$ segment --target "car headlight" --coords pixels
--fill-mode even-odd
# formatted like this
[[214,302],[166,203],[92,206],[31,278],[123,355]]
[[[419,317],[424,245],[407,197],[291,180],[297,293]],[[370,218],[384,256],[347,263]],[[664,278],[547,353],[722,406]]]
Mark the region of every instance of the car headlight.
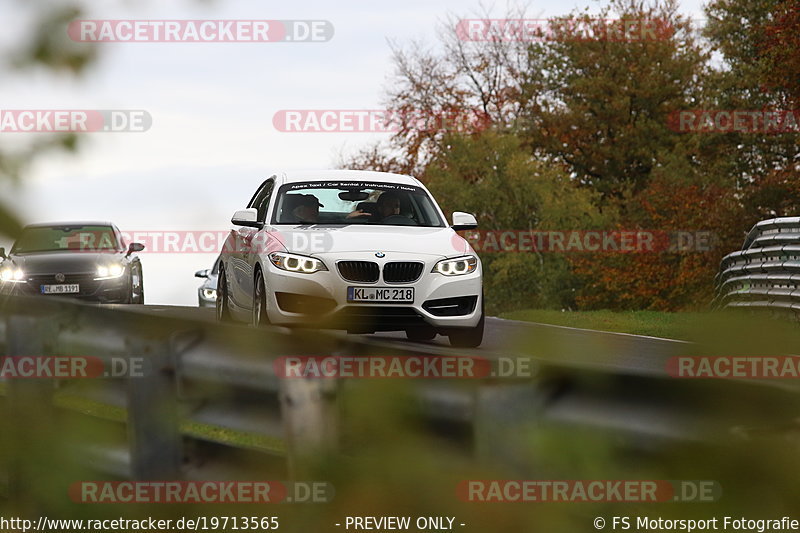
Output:
[[124,274],[125,270],[124,266],[120,264],[112,264],[108,265],[101,265],[97,267],[96,276],[95,280],[113,279],[121,277]]
[[19,269],[15,269],[11,267],[7,267],[0,270],[0,280],[4,282],[8,282],[25,283],[25,275],[23,270]]
[[273,252],[268,256],[273,265],[283,270],[309,274],[320,271],[326,271],[328,270],[322,261],[311,257],[280,252]]
[[202,289],[202,295],[204,299],[209,300],[216,300],[217,295],[217,291],[214,289]]
[[434,267],[432,271],[433,272],[442,274],[446,276],[456,276],[470,273],[476,270],[478,262],[476,256],[466,256],[458,258],[441,260]]

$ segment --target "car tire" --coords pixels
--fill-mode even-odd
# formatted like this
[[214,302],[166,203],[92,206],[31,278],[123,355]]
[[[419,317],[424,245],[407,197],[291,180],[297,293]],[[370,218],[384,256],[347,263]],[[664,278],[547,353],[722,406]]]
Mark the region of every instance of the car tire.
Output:
[[469,328],[464,328],[451,330],[448,335],[451,346],[459,348],[475,348],[481,345],[483,340],[485,319],[485,314],[482,305],[480,321],[475,327]]
[[255,327],[261,327],[269,325],[269,321],[266,309],[266,297],[267,293],[262,272],[259,268],[256,272],[254,283],[253,298],[251,321],[251,325]]
[[228,297],[228,291],[226,275],[223,267],[221,265],[220,267],[218,279],[217,298],[215,307],[216,309],[216,317],[218,322],[232,322],[232,318],[229,306]]
[[409,340],[416,341],[429,341],[434,339],[437,335],[436,329],[428,326],[417,326],[419,327],[410,328],[406,329],[406,335]]
[[131,289],[131,299],[130,303],[134,304],[143,305],[144,303],[144,287],[143,270],[140,264],[132,267],[138,274],[139,281],[139,285],[138,290],[132,286]]

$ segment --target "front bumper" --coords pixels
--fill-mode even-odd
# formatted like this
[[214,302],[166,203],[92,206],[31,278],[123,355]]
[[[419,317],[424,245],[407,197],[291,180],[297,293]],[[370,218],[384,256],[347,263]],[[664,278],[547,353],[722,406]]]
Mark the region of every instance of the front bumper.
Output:
[[[475,271],[461,276],[447,276],[432,272],[434,265],[443,257],[396,254],[378,259],[371,253],[332,256],[318,255],[329,270],[309,274],[295,273],[282,270],[267,262],[264,266],[267,289],[267,313],[272,324],[332,328],[360,332],[400,330],[418,326],[431,326],[442,332],[452,328],[476,327],[480,319],[482,306],[482,268],[479,261]],[[394,289],[414,288],[413,303],[355,303],[347,301],[348,287],[386,287]],[[369,261],[379,264],[379,278],[374,283],[350,281],[344,278],[337,267],[338,260]],[[384,265],[388,262],[423,262],[422,275],[415,281],[408,283],[390,283],[383,280]]]
[[103,303],[124,303],[128,301],[130,294],[130,280],[128,275],[124,275],[118,278],[102,280],[94,280],[94,274],[67,274],[63,284],[78,284],[80,288],[79,293],[55,294],[43,294],[41,287],[47,284],[60,284],[50,275],[31,275],[25,283],[0,282],[0,294],[27,296],[64,297]]

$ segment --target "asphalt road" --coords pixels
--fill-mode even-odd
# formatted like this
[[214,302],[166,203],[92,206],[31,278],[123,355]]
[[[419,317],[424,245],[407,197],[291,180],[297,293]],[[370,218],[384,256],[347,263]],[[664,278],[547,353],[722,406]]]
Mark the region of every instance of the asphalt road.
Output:
[[[666,362],[670,357],[691,354],[692,344],[682,341],[610,332],[606,332],[488,317],[483,345],[475,349],[458,349],[450,347],[446,337],[438,336],[433,341],[417,342],[408,340],[403,332],[386,332],[369,335],[348,335],[342,332],[335,332],[344,339],[360,337],[382,347],[417,350],[421,353],[449,355],[473,355],[492,358],[505,357],[533,357],[538,359],[557,360],[560,365],[612,369],[617,373],[664,375]],[[150,315],[214,322],[214,309],[204,308],[154,305],[121,307]]]

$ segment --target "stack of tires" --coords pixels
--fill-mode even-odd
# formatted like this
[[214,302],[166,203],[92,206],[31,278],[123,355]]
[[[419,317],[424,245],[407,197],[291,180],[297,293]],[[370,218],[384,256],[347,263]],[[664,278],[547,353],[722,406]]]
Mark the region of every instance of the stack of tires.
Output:
[[716,308],[744,308],[765,309],[789,311],[796,316],[800,316],[800,217],[781,217],[758,222],[749,232],[741,250],[729,254],[722,259],[719,272],[715,279],[716,295],[712,305]]

